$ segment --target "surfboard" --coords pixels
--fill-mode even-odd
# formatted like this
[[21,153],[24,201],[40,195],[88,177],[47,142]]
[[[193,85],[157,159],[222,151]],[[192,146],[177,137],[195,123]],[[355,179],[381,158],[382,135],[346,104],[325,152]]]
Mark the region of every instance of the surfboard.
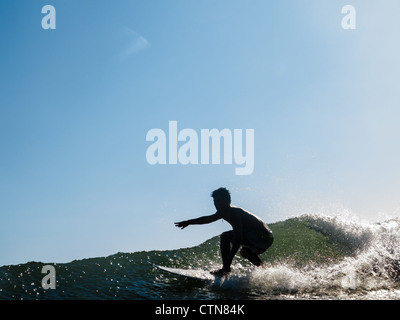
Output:
[[172,274],[189,279],[191,279],[209,282],[216,281],[214,280],[219,279],[221,278],[214,275],[213,275],[208,271],[203,270],[199,269],[187,269],[173,268],[156,265],[154,264],[153,266],[159,269],[168,273]]

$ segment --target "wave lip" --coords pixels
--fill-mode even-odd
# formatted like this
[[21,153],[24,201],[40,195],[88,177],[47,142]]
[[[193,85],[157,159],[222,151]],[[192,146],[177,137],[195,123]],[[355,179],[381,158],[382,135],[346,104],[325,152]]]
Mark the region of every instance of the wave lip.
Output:
[[328,267],[332,273],[335,268],[340,272],[345,273],[347,278],[352,280],[348,281],[350,287],[354,287],[358,284],[366,285],[366,289],[374,283],[384,283],[387,281],[397,283],[400,279],[400,251],[398,250],[400,243],[400,218],[395,218],[384,222],[371,224],[363,223],[355,219],[349,219],[346,217],[332,217],[320,215],[316,217],[306,216],[300,217],[308,222],[310,227],[328,236],[331,241],[337,243],[346,254],[345,257],[341,263]]

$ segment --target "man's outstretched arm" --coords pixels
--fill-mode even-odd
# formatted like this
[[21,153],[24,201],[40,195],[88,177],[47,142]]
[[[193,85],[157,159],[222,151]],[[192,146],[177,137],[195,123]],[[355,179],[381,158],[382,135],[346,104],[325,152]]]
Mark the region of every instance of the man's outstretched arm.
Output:
[[222,218],[220,214],[218,212],[212,215],[206,216],[204,216],[199,218],[178,222],[175,223],[175,226],[180,228],[183,229],[187,227],[189,225],[198,225],[211,223],[218,220]]

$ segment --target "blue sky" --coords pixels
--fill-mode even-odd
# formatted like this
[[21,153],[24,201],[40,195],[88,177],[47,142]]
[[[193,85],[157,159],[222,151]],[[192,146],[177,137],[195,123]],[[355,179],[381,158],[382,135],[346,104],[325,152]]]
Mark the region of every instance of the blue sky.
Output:
[[[195,245],[229,228],[226,222],[190,227],[182,231],[175,228],[173,222],[215,212],[210,195],[212,190],[224,185],[231,190],[233,203],[254,212],[268,222],[278,221],[307,212],[322,211],[331,214],[347,210],[360,217],[374,221],[400,215],[399,189],[400,131],[399,127],[400,45],[398,38],[400,4],[396,1],[332,1],[224,1],[173,0],[165,1],[20,1],[5,0],[0,3],[1,70],[0,75],[0,265],[32,261],[55,262],[143,250],[180,248]],[[236,177],[233,165],[149,165],[146,161],[146,133],[152,128],[160,128],[167,132],[169,120],[177,120],[179,129],[255,129],[255,168],[252,175]],[[357,30],[342,30],[342,6],[352,4],[357,12]],[[52,4],[56,10],[56,30],[45,30],[41,28],[42,6]]]

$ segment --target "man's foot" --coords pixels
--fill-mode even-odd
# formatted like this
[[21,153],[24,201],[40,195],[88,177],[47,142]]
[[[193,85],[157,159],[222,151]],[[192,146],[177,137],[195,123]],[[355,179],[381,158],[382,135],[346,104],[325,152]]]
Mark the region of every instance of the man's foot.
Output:
[[215,276],[220,277],[226,276],[226,275],[230,273],[230,269],[229,271],[224,269],[218,269],[220,270],[211,271],[210,273]]

